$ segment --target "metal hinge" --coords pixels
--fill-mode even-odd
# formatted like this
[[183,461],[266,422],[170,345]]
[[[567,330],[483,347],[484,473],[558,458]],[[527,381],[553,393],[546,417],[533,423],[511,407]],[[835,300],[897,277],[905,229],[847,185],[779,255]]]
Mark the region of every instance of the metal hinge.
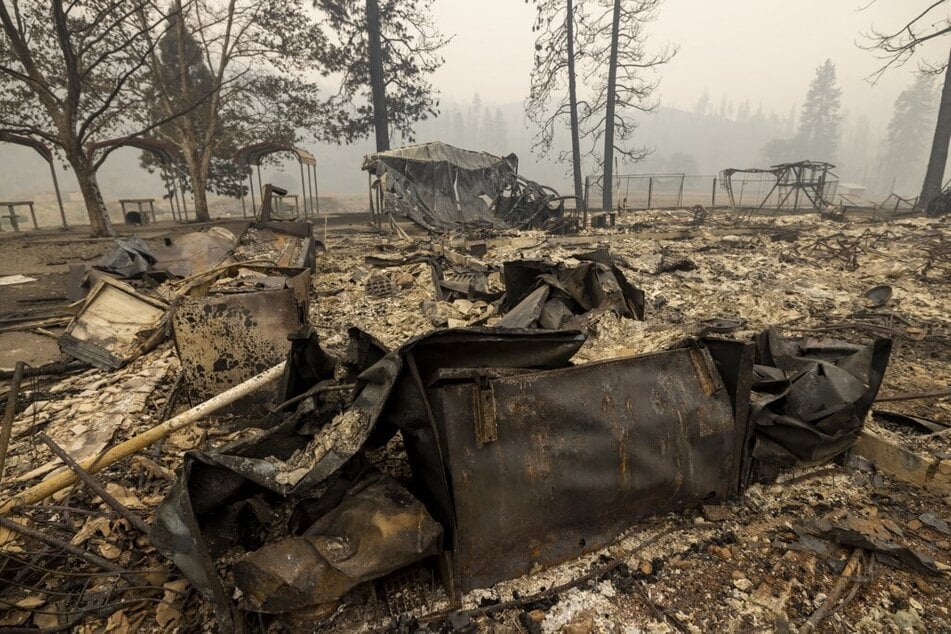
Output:
[[480,375],[476,378],[473,388],[473,408],[475,423],[475,430],[477,442],[481,445],[497,441],[497,431],[496,408],[493,388],[489,377]]

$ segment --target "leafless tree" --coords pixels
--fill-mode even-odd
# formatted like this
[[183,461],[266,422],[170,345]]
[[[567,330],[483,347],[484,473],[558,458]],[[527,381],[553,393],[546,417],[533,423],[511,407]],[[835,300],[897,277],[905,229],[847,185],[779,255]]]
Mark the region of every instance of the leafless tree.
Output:
[[[934,0],[927,7],[911,16],[909,20],[899,28],[889,31],[872,30],[866,37],[866,47],[877,52],[883,64],[871,77],[873,82],[889,69],[905,65],[924,45],[951,32],[951,4],[946,0]],[[919,199],[920,206],[926,207],[941,191],[951,138],[951,51],[947,61],[936,65],[922,64],[922,72],[945,74],[938,114],[927,168]]]
[[593,19],[592,43],[589,52],[594,65],[585,82],[596,90],[590,106],[582,110],[580,126],[582,136],[588,138],[595,145],[603,142],[603,152],[600,157],[602,172],[602,209],[613,208],[613,185],[616,155],[631,163],[641,160],[650,152],[647,148],[631,144],[637,125],[631,114],[652,112],[658,106],[652,95],[659,84],[654,73],[658,67],[670,61],[677,51],[675,47],[665,46],[657,53],[647,51],[645,26],[655,19],[663,0],[600,0],[601,14]]
[[537,12],[533,30],[537,33],[530,91],[526,106],[526,113],[529,119],[539,127],[533,148],[540,156],[546,156],[551,150],[557,133],[567,116],[571,145],[570,155],[562,152],[558,157],[559,161],[570,160],[575,196],[583,200],[582,161],[580,142],[577,72],[579,57],[583,57],[583,45],[578,51],[578,45],[585,28],[583,21],[585,0],[537,0]]
[[113,231],[96,177],[97,170],[106,155],[94,156],[89,146],[95,142],[129,134],[142,134],[154,126],[137,127],[132,112],[138,103],[128,86],[142,78],[150,52],[147,46],[139,46],[146,32],[163,30],[167,16],[155,10],[153,19],[141,25],[133,17],[150,0],[1,0],[0,5],[0,23],[4,32],[0,45],[0,132],[18,134],[44,141],[69,163],[75,173],[95,236],[112,235]]

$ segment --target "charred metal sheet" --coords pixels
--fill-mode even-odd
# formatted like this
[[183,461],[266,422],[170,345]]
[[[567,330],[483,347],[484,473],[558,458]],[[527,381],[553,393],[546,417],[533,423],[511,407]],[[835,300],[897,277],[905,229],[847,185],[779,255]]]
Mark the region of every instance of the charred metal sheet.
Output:
[[238,239],[238,243],[230,255],[237,261],[259,261],[264,260],[276,266],[287,268],[305,268],[314,272],[316,268],[316,252],[325,250],[320,241],[313,238],[311,222],[284,222],[276,221],[271,222],[252,223]]
[[[603,546],[640,518],[732,495],[738,479],[741,447],[736,438],[745,436],[745,421],[736,422],[726,389],[707,350],[697,347],[507,377],[438,385],[426,390],[437,431],[439,457],[418,455],[421,447],[410,448],[410,462],[442,460],[451,492],[454,529],[451,539],[454,582],[464,591],[523,575],[537,566],[548,566]],[[495,437],[487,443],[485,421],[479,422],[473,399],[493,401]]]
[[442,529],[429,515],[423,505],[391,477],[376,472],[365,476],[348,490],[340,503],[310,526],[301,537],[286,539],[260,549],[237,562],[234,567],[235,585],[242,591],[244,607],[254,612],[282,613],[337,600],[359,583],[380,577],[438,552]]
[[[749,420],[750,402],[753,379],[753,369],[756,347],[754,343],[710,337],[702,339],[702,343],[710,353],[730,398],[736,421],[745,422]],[[749,451],[752,435],[752,425],[745,424],[745,433],[736,435],[736,455],[740,456],[741,463],[739,478],[732,493],[737,494],[749,484],[752,466]]]
[[85,302],[71,321],[59,341],[60,348],[64,353],[102,369],[116,369],[152,348],[165,338],[164,324],[168,307],[165,303],[139,293],[125,283],[103,276],[87,295]]
[[166,238],[165,244],[153,249],[155,261],[151,269],[158,271],[165,271],[174,276],[186,277],[210,270],[222,262],[237,242],[237,238],[229,231],[222,227],[214,227],[205,232],[194,232],[172,238]]
[[133,235],[115,239],[116,245],[113,250],[106,254],[94,265],[96,269],[117,275],[118,277],[130,279],[141,277],[156,260],[149,248],[138,236]]
[[459,229],[515,227],[521,228],[540,227],[562,219],[564,201],[555,190],[528,180],[518,175],[518,158],[514,153],[502,158],[488,153],[456,148],[440,142],[433,142],[373,153],[364,157],[362,169],[377,177],[371,183],[371,217],[398,212],[429,231],[447,232]]
[[208,398],[244,381],[281,361],[291,348],[287,336],[297,331],[306,323],[295,289],[285,288],[280,290],[238,293],[203,297],[184,297],[176,308],[172,321],[175,343],[186,381],[198,398]]
[[786,338],[773,328],[759,336],[757,364],[754,369],[754,405],[751,416],[755,425],[752,455],[758,461],[781,468],[819,464],[839,455],[856,443],[862,431],[865,417],[875,399],[886,369],[891,349],[891,340],[879,339],[869,345],[858,345],[839,341],[808,338]]
[[[579,326],[573,318],[594,310],[610,310],[621,316],[640,320],[644,318],[645,297],[643,291],[630,284],[621,271],[613,262],[606,248],[575,256],[582,264],[574,266],[546,261],[515,261],[503,263],[503,276],[505,294],[500,308],[508,313],[501,323],[506,327],[555,329]],[[543,293],[542,288],[550,292]]]
[[864,549],[873,553],[878,561],[895,568],[908,570],[921,574],[939,575],[943,574],[930,555],[892,542],[894,535],[876,521],[853,516],[847,516],[834,522],[826,519],[810,520],[793,528],[800,535],[810,535],[831,541],[835,544]]

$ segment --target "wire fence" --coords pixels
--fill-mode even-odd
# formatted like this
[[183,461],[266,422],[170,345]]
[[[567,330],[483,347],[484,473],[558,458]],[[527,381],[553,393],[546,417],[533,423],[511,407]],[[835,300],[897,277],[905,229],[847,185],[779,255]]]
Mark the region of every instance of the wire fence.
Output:
[[[621,175],[614,177],[611,208],[617,210],[632,210],[688,208],[698,204],[706,207],[733,206],[750,209],[811,208],[811,203],[804,195],[797,200],[784,198],[786,191],[775,187],[777,180],[771,173],[758,174],[736,174],[732,176],[733,201],[731,201],[723,180],[717,175],[657,174]],[[602,176],[588,176],[585,181],[585,202],[588,209],[600,209],[604,207]],[[826,184],[824,199],[830,202],[835,194],[837,182],[830,179]]]

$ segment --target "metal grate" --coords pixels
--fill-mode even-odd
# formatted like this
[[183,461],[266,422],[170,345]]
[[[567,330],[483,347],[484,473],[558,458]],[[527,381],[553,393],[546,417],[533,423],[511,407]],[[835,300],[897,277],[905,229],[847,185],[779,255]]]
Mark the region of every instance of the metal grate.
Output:
[[376,581],[377,596],[383,603],[390,616],[396,617],[402,614],[413,613],[432,610],[435,603],[436,585],[436,579],[432,568],[424,563],[402,569]]

